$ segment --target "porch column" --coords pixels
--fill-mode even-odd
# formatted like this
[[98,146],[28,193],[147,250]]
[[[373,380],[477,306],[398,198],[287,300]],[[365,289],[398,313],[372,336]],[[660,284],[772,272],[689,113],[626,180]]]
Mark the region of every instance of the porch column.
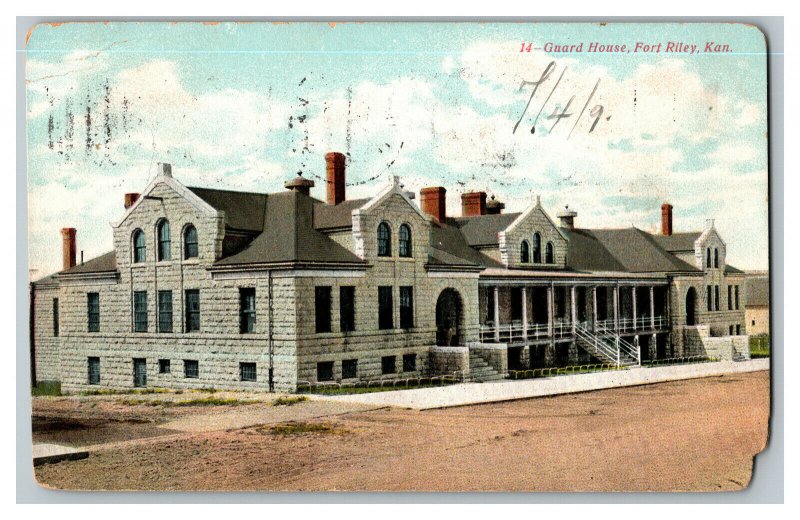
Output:
[[654,290],[654,286],[649,286],[650,312],[650,316],[651,328],[655,331],[655,321]]
[[598,311],[597,310],[597,287],[593,285],[592,290],[592,296],[593,318],[593,331],[596,332],[597,330]]
[[633,330],[636,330],[637,326],[637,306],[636,289],[635,285],[631,287],[632,304],[633,326]]
[[571,290],[571,294],[570,298],[571,302],[571,331],[574,337],[576,326],[577,316],[576,293],[576,287],[572,285]]
[[614,330],[618,332],[619,330],[619,305],[618,307],[619,299],[619,286],[615,285],[613,288],[613,303],[614,325]]
[[528,333],[528,321],[527,298],[527,289],[524,285],[521,287],[522,307],[522,317],[523,337],[523,341],[527,341]]
[[547,302],[548,324],[548,336],[552,337],[553,331],[553,308],[554,304],[553,297],[553,289],[552,285],[547,287]]
[[493,287],[494,295],[494,310],[493,308],[494,315],[495,327],[494,332],[495,340],[498,344],[500,341],[500,326],[499,303],[499,289],[498,285]]

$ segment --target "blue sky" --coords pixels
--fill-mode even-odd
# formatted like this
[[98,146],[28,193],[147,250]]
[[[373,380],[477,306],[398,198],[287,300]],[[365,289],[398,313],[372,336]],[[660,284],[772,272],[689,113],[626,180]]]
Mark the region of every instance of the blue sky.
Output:
[[[578,212],[577,226],[657,229],[662,201],[675,205],[675,231],[701,230],[712,217],[728,245],[728,261],[742,268],[767,268],[767,213],[766,64],[764,38],[756,28],[735,24],[560,24],[395,23],[326,24],[79,23],[36,27],[27,45],[28,166],[31,268],[34,278],[60,269],[59,228],[78,227],[78,247],[90,258],[112,249],[110,222],[120,217],[124,192],[141,191],[154,176],[156,162],[172,162],[175,177],[185,184],[243,190],[276,191],[298,172],[319,182],[324,173],[324,152],[336,150],[348,153],[348,197],[369,196],[398,174],[410,190],[437,184],[448,188],[448,212],[458,215],[461,192],[484,189],[506,202],[509,211],[523,210],[539,195],[551,215],[567,204]],[[562,45],[596,42],[619,45],[677,42],[698,45],[699,53],[544,53],[547,42]],[[520,90],[521,82],[538,80],[551,61],[555,66],[522,114],[533,87]],[[702,53],[707,41],[731,46],[728,53]],[[547,119],[567,107],[567,119]],[[532,52],[519,52],[523,42],[532,43]],[[529,130],[541,108],[534,134]],[[324,197],[320,181],[314,194]]]

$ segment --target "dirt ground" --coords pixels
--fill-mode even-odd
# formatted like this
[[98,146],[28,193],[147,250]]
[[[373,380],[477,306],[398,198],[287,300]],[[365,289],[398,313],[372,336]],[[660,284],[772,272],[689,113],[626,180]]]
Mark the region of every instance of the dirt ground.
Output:
[[[61,442],[69,436],[79,444],[80,435],[104,442],[138,438],[132,441],[96,446],[88,459],[40,466],[34,470],[38,483],[51,488],[93,490],[456,491],[700,491],[737,490],[747,486],[751,477],[753,457],[766,446],[769,411],[769,373],[758,372],[552,397],[428,411],[385,409],[351,412],[310,419],[209,432],[190,433],[161,428],[159,424],[175,424],[176,417],[200,413],[193,407],[125,406],[110,398],[92,406],[94,398],[34,400],[34,415],[42,418],[33,439]],[[291,406],[298,413],[316,403],[304,402]],[[255,411],[261,404],[246,404]],[[59,419],[68,426],[59,430]]]

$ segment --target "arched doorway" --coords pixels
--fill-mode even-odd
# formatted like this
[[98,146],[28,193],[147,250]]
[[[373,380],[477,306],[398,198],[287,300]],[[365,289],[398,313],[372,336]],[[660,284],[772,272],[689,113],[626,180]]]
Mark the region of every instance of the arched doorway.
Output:
[[686,325],[693,326],[691,325],[696,325],[696,311],[697,293],[694,287],[690,287],[687,292],[686,297],[685,305],[686,317]]
[[436,317],[437,335],[436,340],[438,346],[456,346],[461,344],[461,335],[462,303],[461,298],[458,292],[450,287],[441,292],[438,298],[436,306]]

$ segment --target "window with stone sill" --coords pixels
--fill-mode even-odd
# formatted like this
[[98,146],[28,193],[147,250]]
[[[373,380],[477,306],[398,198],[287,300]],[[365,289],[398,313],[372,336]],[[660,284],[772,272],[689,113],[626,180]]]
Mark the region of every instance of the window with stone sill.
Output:
[[171,244],[170,229],[168,220],[162,219],[157,226],[157,236],[158,240],[157,257],[157,261],[167,261],[171,260]]
[[184,231],[184,259],[198,258],[198,240],[197,231],[194,225],[189,224]]
[[378,256],[385,257],[391,256],[391,231],[389,225],[385,222],[381,222],[378,227],[377,232],[377,236]]
[[409,224],[402,224],[399,229],[399,257],[410,258],[412,255],[411,230]]

